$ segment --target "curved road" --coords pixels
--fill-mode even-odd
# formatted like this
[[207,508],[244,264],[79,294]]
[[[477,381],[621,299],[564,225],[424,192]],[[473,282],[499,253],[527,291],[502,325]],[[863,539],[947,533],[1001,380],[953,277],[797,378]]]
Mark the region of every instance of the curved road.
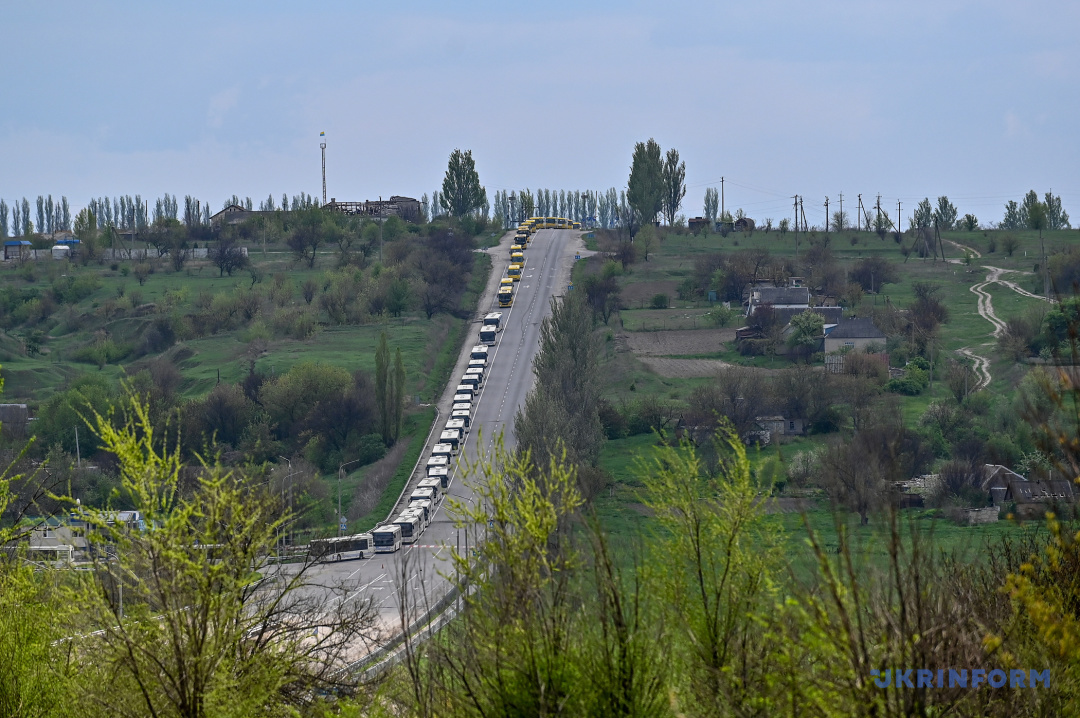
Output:
[[[449,416],[453,389],[467,364],[471,347],[478,343],[479,325],[488,311],[502,311],[502,329],[490,350],[485,380],[473,403],[471,427],[460,453],[475,462],[481,449],[490,449],[494,438],[502,431],[506,448],[514,447],[513,419],[533,384],[532,363],[538,349],[540,323],[550,312],[550,298],[566,292],[575,252],[583,250],[579,233],[565,230],[539,230],[526,251],[526,266],[521,280],[516,286],[513,307],[499,310],[494,293],[509,263],[510,234],[488,252],[492,255],[492,274],[446,391],[439,403],[435,438]],[[364,600],[371,596],[378,607],[383,636],[386,640],[401,631],[403,587],[410,622],[446,593],[450,584],[442,574],[449,570],[449,559],[455,547],[464,546],[466,541],[447,516],[445,496],[436,508],[431,522],[417,542],[394,554],[377,554],[371,559],[316,565],[309,580],[318,585],[346,585],[351,590],[345,600]],[[476,500],[472,488],[462,480],[460,460],[451,468],[451,482],[445,494],[466,503]],[[431,446],[437,439],[431,439],[426,447],[401,499],[390,514],[393,518],[408,504],[408,495],[423,477]],[[485,447],[476,446],[481,433]]]

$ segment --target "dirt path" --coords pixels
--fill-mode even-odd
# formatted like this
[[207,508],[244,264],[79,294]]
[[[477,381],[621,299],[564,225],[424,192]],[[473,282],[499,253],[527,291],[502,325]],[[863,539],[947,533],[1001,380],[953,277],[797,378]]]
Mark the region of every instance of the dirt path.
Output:
[[[945,239],[943,241],[956,247],[971,253],[974,258],[981,258],[982,256],[980,252],[972,247],[958,243],[954,241]],[[948,260],[955,263],[961,262],[964,260]]]
[[997,268],[987,267],[990,271],[987,275],[985,280],[970,287],[970,291],[978,295],[978,305],[977,310],[980,315],[995,326],[991,336],[998,338],[1005,329],[1005,323],[994,312],[991,295],[984,288],[990,284],[999,282],[1000,275],[1004,270]]
[[959,350],[959,352],[972,359],[975,364],[974,368],[976,375],[980,377],[979,383],[975,387],[975,392],[988,386],[992,378],[989,369],[989,360],[985,357],[976,354],[966,347]]

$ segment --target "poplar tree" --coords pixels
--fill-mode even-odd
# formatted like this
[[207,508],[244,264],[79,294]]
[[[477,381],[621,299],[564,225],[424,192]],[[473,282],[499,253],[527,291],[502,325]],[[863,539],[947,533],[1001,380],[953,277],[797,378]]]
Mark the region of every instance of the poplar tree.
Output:
[[709,220],[709,225],[710,231],[715,224],[719,209],[719,193],[715,187],[706,188],[704,203],[704,217]]
[[487,192],[480,183],[471,150],[463,152],[459,149],[455,149],[450,156],[442,187],[441,203],[443,208],[454,217],[463,217],[482,207]]
[[388,447],[392,442],[393,438],[390,429],[390,422],[391,418],[388,401],[389,357],[389,352],[386,334],[382,332],[376,351],[376,369],[375,384],[376,402],[380,418],[380,424],[383,441]]
[[639,142],[635,144],[632,161],[631,170],[626,192],[626,201],[640,216],[642,222],[654,222],[658,213],[662,210],[664,202],[664,192],[663,175],[664,165],[661,148],[651,137],[647,142]]

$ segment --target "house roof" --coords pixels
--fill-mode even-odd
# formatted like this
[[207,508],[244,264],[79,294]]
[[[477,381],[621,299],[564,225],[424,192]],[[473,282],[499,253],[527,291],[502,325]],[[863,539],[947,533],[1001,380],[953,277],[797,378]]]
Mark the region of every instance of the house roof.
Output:
[[806,287],[761,287],[752,289],[751,294],[751,303],[757,305],[762,304],[808,306],[810,298],[810,290]]
[[886,336],[875,326],[870,318],[856,318],[840,321],[834,329],[828,334],[828,338],[833,339],[843,338],[848,339],[886,339]]

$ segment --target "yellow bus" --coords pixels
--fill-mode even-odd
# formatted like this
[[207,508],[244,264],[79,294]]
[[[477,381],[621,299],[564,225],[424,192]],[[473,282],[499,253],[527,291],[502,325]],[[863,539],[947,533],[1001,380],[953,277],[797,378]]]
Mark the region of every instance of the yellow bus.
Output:
[[576,222],[572,222],[572,229],[575,230],[581,230],[582,226],[580,222],[574,221]]
[[571,226],[571,221],[565,218],[557,218],[557,229],[569,229]]
[[512,287],[501,287],[498,294],[499,307],[504,308],[512,306],[513,300],[513,291]]
[[555,217],[545,217],[545,227],[549,229],[554,229],[558,228],[559,218]]
[[500,282],[500,291],[507,288],[513,290],[514,281],[515,280],[508,276],[501,279]]
[[511,260],[512,264],[516,264],[521,266],[523,268],[525,265],[525,257],[523,252],[519,251],[511,253]]
[[529,233],[524,231],[519,231],[515,235],[513,242],[515,244],[519,244],[523,246],[527,245],[529,238]]
[[512,279],[515,282],[520,281],[522,272],[522,266],[518,264],[511,264],[508,269],[507,272],[508,277]]
[[515,244],[510,247],[511,259],[516,254],[523,254],[525,247],[519,244]]

